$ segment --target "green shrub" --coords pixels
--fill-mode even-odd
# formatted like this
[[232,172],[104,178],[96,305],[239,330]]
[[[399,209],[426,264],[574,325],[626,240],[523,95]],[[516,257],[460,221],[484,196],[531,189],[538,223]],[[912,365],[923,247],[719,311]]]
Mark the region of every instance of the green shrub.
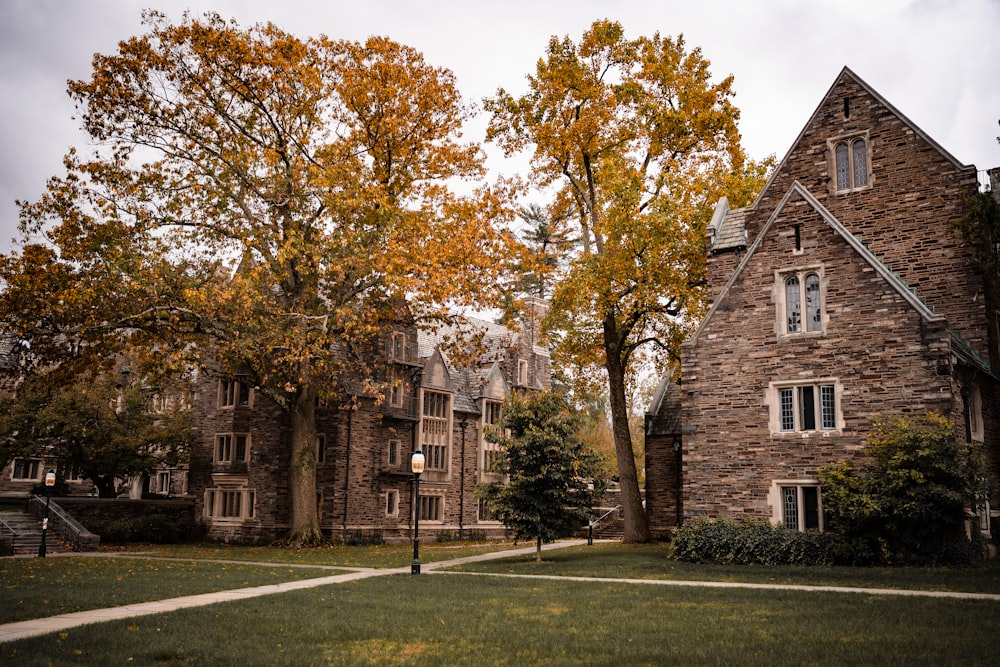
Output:
[[765,519],[747,519],[739,521],[704,518],[685,524],[674,533],[671,556],[677,560],[689,562],[724,564],[797,565],[870,565],[878,561],[875,554],[862,543],[839,536],[815,531],[799,532],[776,525]]
[[879,553],[888,563],[930,565],[971,565],[981,558],[983,545],[970,542],[965,533],[966,510],[982,492],[977,485],[981,466],[980,453],[974,445],[956,440],[952,423],[941,415],[930,414],[920,417],[905,418],[893,417],[877,421],[868,438],[864,459],[858,463],[843,461],[821,467],[817,475],[823,490],[823,506],[827,529],[853,540],[860,540]]
[[89,529],[100,536],[103,544],[125,544],[135,542],[143,542],[165,544],[198,539],[203,533],[202,527],[191,521],[178,522],[167,517],[158,515],[128,517],[102,522],[91,522]]
[[367,531],[357,530],[348,537],[346,541],[347,546],[381,545],[384,544],[384,539],[381,531],[375,530]]

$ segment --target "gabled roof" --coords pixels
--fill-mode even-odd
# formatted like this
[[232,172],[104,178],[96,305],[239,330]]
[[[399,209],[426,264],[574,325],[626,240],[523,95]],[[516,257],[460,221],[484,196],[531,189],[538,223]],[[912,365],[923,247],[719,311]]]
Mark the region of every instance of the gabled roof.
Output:
[[926,321],[943,321],[945,317],[935,313],[902,279],[883,263],[803,186],[796,180],[780,201],[763,227],[752,243],[694,334],[689,338],[689,342],[695,342],[720,306],[728,297],[730,290],[752,259],[789,201],[796,195],[800,197],[817,212],[823,221],[847,242],[849,246],[885,280]]
[[812,126],[821,110],[827,103],[844,78],[848,78],[852,80],[899,119],[918,136],[928,143],[958,170],[976,169],[974,165],[964,165],[949,152],[849,68],[845,66],[838,75],[796,137],[782,159],[773,171],[753,204],[748,208],[754,208],[761,198],[769,189],[774,180],[782,171],[789,157],[793,153],[805,134]]

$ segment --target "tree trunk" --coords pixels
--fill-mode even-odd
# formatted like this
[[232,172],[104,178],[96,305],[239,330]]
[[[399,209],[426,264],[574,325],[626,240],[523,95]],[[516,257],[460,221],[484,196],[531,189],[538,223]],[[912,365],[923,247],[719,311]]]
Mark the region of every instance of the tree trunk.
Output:
[[536,553],[535,562],[542,562],[542,536],[540,530],[536,538]]
[[296,545],[305,545],[318,544],[324,542],[318,521],[316,486],[316,444],[315,405],[316,389],[306,385],[296,396],[290,405],[291,427],[291,459],[290,468],[291,522],[289,541]]
[[608,313],[604,323],[604,338],[613,434],[614,438],[624,518],[624,532],[623,543],[647,543],[652,539],[642,501],[638,480],[628,418],[628,411],[625,390],[625,369],[622,359],[621,343],[613,313]]

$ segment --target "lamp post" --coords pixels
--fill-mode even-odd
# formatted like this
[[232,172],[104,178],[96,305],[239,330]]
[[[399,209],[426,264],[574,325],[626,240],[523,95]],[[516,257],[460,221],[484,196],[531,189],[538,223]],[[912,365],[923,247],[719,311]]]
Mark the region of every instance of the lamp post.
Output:
[[419,549],[419,482],[420,474],[424,471],[425,457],[419,448],[412,453],[411,462],[411,470],[414,476],[414,500],[413,504],[414,520],[413,553],[413,559],[411,567],[411,575],[415,575],[420,574]]
[[54,470],[50,469],[45,476],[46,498],[46,503],[44,516],[42,524],[42,530],[41,541],[39,546],[38,557],[46,557],[46,539],[49,516],[49,510],[52,487],[55,485],[56,477]]

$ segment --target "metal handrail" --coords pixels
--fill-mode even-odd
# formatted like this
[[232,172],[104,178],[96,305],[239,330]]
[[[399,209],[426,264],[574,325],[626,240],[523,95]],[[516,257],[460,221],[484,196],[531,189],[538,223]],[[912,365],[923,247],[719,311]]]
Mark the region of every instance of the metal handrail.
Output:
[[[51,502],[49,506],[50,518],[50,528],[54,530],[65,539],[72,543],[74,550],[79,551],[82,546],[95,545],[99,543],[100,538],[88,530],[60,507],[57,503]],[[37,495],[33,495],[29,501],[29,511],[39,516],[45,512],[46,500]]]
[[0,535],[4,535],[4,532],[8,532],[12,535],[10,547],[12,555],[16,546],[16,542],[18,534],[11,526],[1,519],[0,520]]
[[588,545],[593,545],[593,536],[595,528],[599,528],[602,523],[610,516],[617,513],[622,509],[622,505],[618,505],[603,514],[603,515],[596,519],[590,519],[588,522],[588,531],[587,535]]

